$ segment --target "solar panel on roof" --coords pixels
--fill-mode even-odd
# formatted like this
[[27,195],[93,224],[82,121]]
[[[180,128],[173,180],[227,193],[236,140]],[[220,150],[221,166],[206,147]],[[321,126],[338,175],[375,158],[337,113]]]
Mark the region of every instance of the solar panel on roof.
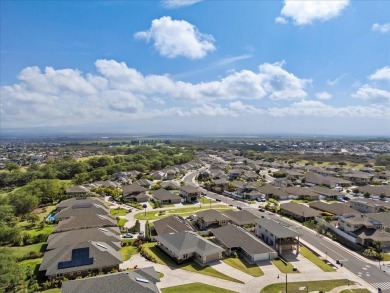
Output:
[[68,261],[59,262],[57,267],[59,268],[57,269],[63,269],[67,268],[80,266],[89,265],[93,264],[94,260],[94,259],[89,257],[89,247],[84,247],[86,248],[81,248],[73,249],[72,252],[72,260]]

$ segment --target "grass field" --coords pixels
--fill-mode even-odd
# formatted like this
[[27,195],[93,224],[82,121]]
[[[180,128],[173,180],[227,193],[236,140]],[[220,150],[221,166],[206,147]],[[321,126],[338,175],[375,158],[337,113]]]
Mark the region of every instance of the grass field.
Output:
[[127,210],[123,209],[111,209],[110,212],[111,215],[114,216],[123,216],[127,215],[128,211],[127,213]]
[[126,261],[130,259],[132,255],[136,254],[138,253],[137,248],[138,247],[132,246],[125,246],[121,248],[121,253],[123,261]]
[[[164,218],[173,215],[177,214],[181,216],[187,216],[197,212],[198,211],[210,209],[210,207],[206,205],[201,207],[197,206],[196,207],[182,208],[172,209],[160,210],[165,212],[165,214],[159,216],[159,211],[152,211],[146,212],[146,217],[144,212],[141,212],[134,215],[134,218],[140,220],[154,220]],[[215,205],[211,208],[222,211],[232,209],[225,205]]]
[[39,243],[37,244],[25,246],[15,247],[9,247],[9,249],[13,255],[19,258],[27,255],[31,252],[43,252],[44,249],[46,245],[46,243]]
[[251,264],[241,257],[230,257],[223,260],[225,263],[241,271],[254,277],[259,277],[264,275],[263,271],[259,268],[259,266],[255,264]]
[[37,271],[40,264],[41,264],[42,260],[42,258],[35,258],[37,259],[32,259],[26,260],[19,262],[20,265],[26,269],[29,267],[33,270],[31,271]]
[[332,272],[336,271],[334,268],[326,263],[318,257],[315,254],[305,247],[300,247],[300,251],[301,255],[302,255],[320,268],[325,272]]
[[279,260],[273,260],[272,262],[280,271],[280,272],[285,274],[290,273],[299,273],[299,271],[297,270],[294,271],[293,269],[293,265],[290,263],[284,263],[283,261]]
[[177,264],[167,255],[156,246],[156,243],[144,243],[143,246],[146,252],[152,256],[156,259],[157,263],[169,266],[169,267],[174,268],[182,269],[218,278],[239,283],[244,283],[222,273],[209,266],[202,266],[194,261],[181,264]]
[[[315,292],[322,291],[328,292],[336,287],[343,286],[349,284],[354,284],[353,282],[346,279],[341,279],[339,280],[330,280],[316,281],[298,282],[294,282],[288,283],[287,290],[290,293],[301,293],[306,291],[299,289],[305,287],[308,287],[309,291],[317,291]],[[272,284],[262,289],[259,293],[274,293],[286,290],[285,289],[285,283],[279,283],[275,284]]]
[[183,292],[200,293],[231,293],[235,292],[225,289],[213,286],[200,283],[192,283],[184,285],[163,288],[161,290],[162,293],[179,293]]
[[128,220],[123,218],[119,218],[121,219],[118,219],[118,226],[120,227],[124,227],[124,226]]

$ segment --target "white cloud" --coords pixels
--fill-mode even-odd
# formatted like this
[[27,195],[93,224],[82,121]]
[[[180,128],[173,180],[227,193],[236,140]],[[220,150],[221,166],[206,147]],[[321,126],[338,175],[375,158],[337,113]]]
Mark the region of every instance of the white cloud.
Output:
[[286,18],[280,16],[275,18],[275,22],[281,24],[287,24],[288,22],[286,19]]
[[197,3],[203,1],[201,0],[162,0],[161,3],[164,8],[178,8],[183,7],[190,6]]
[[195,26],[184,20],[172,20],[170,16],[165,16],[158,19],[153,20],[149,30],[135,33],[134,37],[148,42],[151,41],[154,43],[154,47],[163,57],[174,58],[181,56],[191,59],[200,59],[206,56],[207,53],[215,51],[216,49],[214,45],[214,38],[210,35],[200,33]]
[[377,31],[381,33],[386,33],[390,31],[390,23],[386,23],[382,24],[374,23],[372,26],[372,30],[375,31]]
[[323,100],[328,100],[332,98],[333,97],[332,94],[329,93],[325,91],[321,92],[317,92],[315,95],[318,99]]
[[325,0],[307,1],[285,0],[284,3],[284,7],[282,8],[281,15],[285,18],[291,18],[296,25],[306,25],[311,23],[317,20],[322,21],[326,21],[331,19],[339,15],[343,9],[347,7],[349,3],[349,0]]
[[347,75],[343,74],[333,80],[327,80],[327,85],[332,86],[334,86],[338,84],[338,83]]
[[386,66],[382,68],[377,70],[376,72],[368,77],[368,79],[373,80],[385,80],[390,81],[390,67]]
[[371,86],[367,84],[365,84],[357,90],[357,92],[352,95],[353,97],[358,98],[365,100],[369,100],[373,102],[379,103],[384,102],[390,102],[390,92],[385,90],[379,89]]

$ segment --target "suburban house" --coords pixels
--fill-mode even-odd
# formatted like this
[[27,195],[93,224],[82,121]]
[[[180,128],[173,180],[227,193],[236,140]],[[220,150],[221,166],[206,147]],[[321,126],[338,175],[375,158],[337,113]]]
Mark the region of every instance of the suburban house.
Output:
[[175,204],[180,203],[182,199],[177,195],[167,190],[163,189],[159,189],[151,192],[152,196],[153,199],[158,201],[162,204]]
[[302,204],[300,204],[293,202],[288,202],[290,203],[285,203],[280,205],[281,213],[285,215],[287,215],[298,220],[299,221],[303,222],[311,220],[314,220],[314,217],[320,216],[321,212],[317,210],[313,209]]
[[171,169],[166,172],[166,176],[165,176],[167,180],[171,180],[175,179],[176,175],[176,172],[173,170]]
[[105,203],[103,199],[96,197],[74,197],[62,201],[56,205],[56,209],[59,210],[61,210],[74,205],[79,204],[89,204],[104,205]]
[[289,194],[283,190],[277,188],[271,185],[267,184],[266,185],[259,187],[257,190],[268,198],[275,198],[280,200],[284,200],[288,199]]
[[152,183],[152,182],[146,179],[140,179],[135,182],[135,183],[147,189],[149,189],[151,187]]
[[238,226],[244,226],[248,225],[253,226],[255,225],[256,221],[259,217],[246,210],[241,210],[237,211],[229,210],[222,213],[229,218],[229,221]]
[[78,202],[70,206],[69,206],[63,209],[57,213],[55,214],[54,218],[56,222],[73,217],[77,216],[94,215],[106,215],[110,213],[109,208],[108,208],[104,205],[99,205],[95,203],[86,203]]
[[367,185],[358,188],[359,192],[363,193],[364,194],[368,193],[370,196],[370,197],[374,198],[383,199],[390,198],[390,188],[385,186],[373,186]]
[[66,194],[74,196],[75,195],[88,195],[93,193],[86,187],[82,186],[74,186],[66,189],[65,192]]
[[240,169],[233,169],[229,171],[227,172],[229,173],[227,173],[230,180],[236,179],[237,178],[243,174],[244,172],[244,170]]
[[154,181],[155,180],[162,180],[164,178],[165,174],[163,171],[155,171],[157,172],[153,172],[151,175]]
[[356,238],[356,243],[360,244],[364,246],[372,245],[372,241],[380,241],[382,249],[390,249],[390,233],[386,232],[381,229],[382,223],[365,215],[361,214],[359,215],[344,215],[338,219],[338,228]]
[[65,232],[67,231],[81,229],[94,228],[117,227],[117,222],[115,218],[109,215],[97,215],[91,214],[89,215],[73,216],[67,219],[60,221],[57,226],[53,229],[53,233]]
[[336,199],[343,198],[345,195],[333,189],[328,188],[320,186],[312,186],[314,187],[310,187],[309,190],[320,195],[321,198],[332,199]]
[[256,228],[255,232],[256,236],[262,239],[265,243],[274,248],[280,255],[285,251],[292,250],[294,249],[299,252],[299,237],[302,235],[288,227],[283,224],[271,219],[263,218],[259,218],[256,222]]
[[197,188],[189,185],[185,185],[180,188],[180,196],[187,202],[199,202],[200,192]]
[[196,225],[202,230],[206,230],[210,228],[214,228],[222,226],[227,225],[230,219],[223,213],[216,210],[211,209],[209,210],[201,211],[196,214]]
[[383,231],[390,232],[390,212],[381,212],[383,213],[378,213],[366,214],[366,216],[375,221],[377,221],[381,223],[381,228]]
[[118,227],[108,227],[104,228],[93,228],[77,230],[68,231],[59,233],[54,233],[49,236],[47,241],[48,243],[46,250],[50,250],[64,246],[68,245],[72,245],[91,240],[94,241],[107,243],[112,247],[117,250],[119,250],[121,246],[121,240],[120,231]]
[[351,181],[336,177],[330,176],[324,176],[317,173],[311,172],[310,172],[306,174],[305,179],[305,183],[312,186],[315,185],[322,185],[327,186],[331,188],[338,186],[346,187],[352,185]]
[[160,280],[153,266],[145,268],[99,276],[63,282],[61,290],[62,293],[72,293],[76,292],[91,293],[124,292],[151,293],[159,293],[160,291],[155,284],[160,281]]
[[298,199],[315,200],[319,200],[319,194],[312,191],[307,188],[299,187],[287,187],[283,189],[288,193],[290,198]]
[[122,195],[123,199],[127,199],[139,202],[144,202],[148,201],[148,198],[146,194],[144,193],[148,190],[146,188],[142,186],[137,183],[134,183],[130,185],[126,185],[122,187]]
[[42,260],[39,270],[44,272],[49,279],[63,278],[74,279],[80,276],[84,277],[91,273],[108,272],[114,270],[119,270],[119,266],[122,262],[120,251],[115,249],[108,244],[103,242],[88,241],[73,245],[66,245],[46,252]]
[[109,180],[104,180],[106,181],[99,181],[93,182],[93,186],[94,185],[97,187],[103,187],[115,189],[119,187],[117,183],[114,182]]
[[194,230],[188,222],[183,218],[177,215],[174,215],[169,217],[154,221],[153,224],[154,229],[157,235],[161,235],[165,234],[181,232],[186,231],[194,231]]
[[350,214],[357,213],[359,212],[355,210],[350,207],[348,203],[336,203],[334,202],[329,204],[325,202],[320,201],[317,201],[309,203],[309,206],[314,209],[319,210],[326,213],[329,213],[335,216],[340,216],[346,214]]
[[358,185],[365,185],[369,184],[372,180],[374,176],[374,174],[372,174],[364,172],[356,172],[354,173],[344,174],[343,177],[344,178],[349,180]]
[[218,244],[225,249],[227,254],[229,255],[234,252],[236,252],[240,254],[244,257],[251,262],[254,262],[264,260],[273,259],[277,257],[277,252],[266,245],[261,241],[253,235],[242,228],[235,225],[230,224],[219,228],[213,229],[212,228],[212,232]]
[[215,244],[193,232],[186,231],[184,232],[172,233],[160,235],[156,237],[158,242],[158,246],[173,259],[178,263],[181,263],[187,260],[195,260],[201,264],[206,264],[213,261],[220,260],[222,256],[223,249]]
[[371,199],[361,198],[362,199],[353,200],[349,201],[350,207],[353,208],[353,209],[363,213],[376,213],[382,211],[383,209],[380,201],[375,201]]

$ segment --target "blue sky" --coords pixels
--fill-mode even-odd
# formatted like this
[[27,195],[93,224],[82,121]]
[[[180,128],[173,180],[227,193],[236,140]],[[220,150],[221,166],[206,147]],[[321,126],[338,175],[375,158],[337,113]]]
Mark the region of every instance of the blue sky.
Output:
[[228,134],[263,134],[390,135],[390,1],[288,1],[203,1],[189,0],[149,1],[74,1],[1,1],[1,61],[0,65],[1,91],[1,130],[6,131],[25,129],[33,131],[74,132]]

